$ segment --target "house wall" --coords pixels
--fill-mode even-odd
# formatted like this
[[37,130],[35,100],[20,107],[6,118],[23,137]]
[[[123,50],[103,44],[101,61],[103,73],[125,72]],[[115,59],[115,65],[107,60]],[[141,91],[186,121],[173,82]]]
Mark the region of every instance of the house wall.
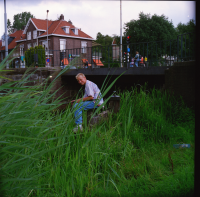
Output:
[[69,58],[69,54],[74,55],[80,55],[81,53],[81,41],[87,41],[87,47],[89,47],[91,48],[87,50],[87,54],[86,55],[90,63],[91,61],[91,52],[92,42],[91,40],[87,40],[76,38],[71,38],[63,37],[57,36],[59,37],[53,36],[51,36],[52,40],[53,52],[53,56],[52,60],[54,65],[54,67],[60,66],[61,62],[60,61],[60,41],[61,39],[65,39],[66,41],[66,47],[65,58],[67,58],[70,63],[71,60]]
[[31,40],[27,40],[25,45],[24,48],[25,50],[29,50],[28,49],[27,45],[30,43],[31,43],[31,47],[33,47],[33,43],[38,41],[36,40],[38,39],[33,39],[33,31],[37,29],[35,27],[30,21],[30,23],[26,32],[26,36],[27,36],[27,32],[30,32],[31,30]]

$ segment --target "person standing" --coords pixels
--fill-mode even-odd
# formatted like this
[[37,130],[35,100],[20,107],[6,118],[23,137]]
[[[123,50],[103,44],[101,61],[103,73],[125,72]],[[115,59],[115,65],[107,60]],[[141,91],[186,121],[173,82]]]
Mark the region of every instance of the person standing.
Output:
[[138,62],[140,61],[139,56],[139,52],[137,51],[136,50],[135,61],[136,59],[135,64],[137,68],[138,66]]
[[[81,85],[85,85],[85,93],[83,97],[76,100],[76,104],[74,106],[75,109],[78,105],[78,107],[75,112],[75,115],[74,113],[76,127],[72,130],[75,132],[79,131],[78,130],[78,129],[83,130],[82,123],[82,110],[85,110],[97,108],[103,103],[103,98],[101,98],[101,94],[100,90],[96,84],[86,79],[85,75],[82,73],[80,73],[76,75],[77,82]],[[98,102],[97,106],[95,108],[95,102]],[[72,100],[71,103],[75,102],[75,100]]]
[[134,58],[131,58],[130,65],[130,67],[133,67],[134,65]]

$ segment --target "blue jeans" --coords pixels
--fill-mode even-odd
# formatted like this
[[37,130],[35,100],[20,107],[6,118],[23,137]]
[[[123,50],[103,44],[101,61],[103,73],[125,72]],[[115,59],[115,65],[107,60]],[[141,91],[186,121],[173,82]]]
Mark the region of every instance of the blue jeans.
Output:
[[[74,108],[78,105],[80,105],[77,110],[76,110],[74,115],[75,119],[76,126],[77,125],[82,124],[83,120],[82,119],[82,110],[94,109],[94,106],[96,104],[92,101],[83,101],[85,102],[80,102],[75,104],[74,107]],[[98,106],[95,107],[96,108],[98,108]]]
[[141,59],[137,59],[135,62],[136,67],[138,67],[138,62],[142,60]]

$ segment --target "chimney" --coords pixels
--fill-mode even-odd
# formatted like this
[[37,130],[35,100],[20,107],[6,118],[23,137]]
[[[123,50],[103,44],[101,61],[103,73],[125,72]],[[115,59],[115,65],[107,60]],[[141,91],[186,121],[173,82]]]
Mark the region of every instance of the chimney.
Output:
[[64,20],[64,15],[62,13],[60,16],[60,20]]
[[68,22],[72,25],[72,23],[70,19],[69,20]]

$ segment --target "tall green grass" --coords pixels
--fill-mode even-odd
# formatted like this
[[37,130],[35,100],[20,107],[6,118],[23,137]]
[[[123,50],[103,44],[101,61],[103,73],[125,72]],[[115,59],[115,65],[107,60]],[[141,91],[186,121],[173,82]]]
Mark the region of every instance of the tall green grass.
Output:
[[[145,90],[145,86],[138,90],[118,92],[121,98],[119,114],[110,114],[108,120],[90,129],[84,124],[84,132],[76,134],[72,132],[74,125],[74,109],[67,107],[65,111],[57,113],[57,109],[61,100],[53,98],[56,92],[52,94],[51,90],[56,80],[46,87],[41,86],[27,87],[22,86],[27,82],[28,77],[18,82],[14,82],[3,84],[0,89],[4,91],[0,96],[0,131],[1,151],[0,160],[1,194],[8,196],[75,196],[137,196],[177,196],[194,192],[194,112],[185,106],[184,102],[158,90],[154,89],[149,92]],[[173,143],[191,143],[191,149],[173,149]],[[104,96],[114,83],[110,86],[101,88]],[[57,75],[58,78],[67,68]]]

